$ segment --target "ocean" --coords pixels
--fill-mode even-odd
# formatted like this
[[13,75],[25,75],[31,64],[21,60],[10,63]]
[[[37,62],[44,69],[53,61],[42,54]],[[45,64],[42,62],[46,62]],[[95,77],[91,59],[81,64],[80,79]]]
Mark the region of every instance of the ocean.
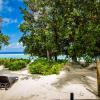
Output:
[[[0,52],[0,58],[9,58],[22,59],[30,59],[30,56],[28,54],[24,54],[24,52]],[[60,59],[65,59],[67,57],[65,55],[61,55],[56,58]],[[33,59],[34,59],[38,58],[34,56]]]
[[29,59],[31,57],[27,54],[22,53],[24,52],[0,52],[0,58],[13,58],[17,59],[15,58],[20,59],[20,58],[23,59]]

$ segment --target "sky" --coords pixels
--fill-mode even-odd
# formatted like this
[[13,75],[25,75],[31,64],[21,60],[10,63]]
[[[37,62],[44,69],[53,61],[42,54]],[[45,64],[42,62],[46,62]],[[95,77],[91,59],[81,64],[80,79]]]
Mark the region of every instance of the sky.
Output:
[[23,22],[23,18],[21,13],[19,9],[19,7],[24,7],[23,0],[0,0],[0,16],[1,16],[3,20],[2,27],[2,33],[9,36],[10,38],[9,43],[11,43],[7,46],[3,46],[1,50],[0,51],[1,52],[22,52],[24,48],[23,49],[22,43],[20,43],[18,42],[20,38],[22,35],[22,34],[19,29],[19,25]]

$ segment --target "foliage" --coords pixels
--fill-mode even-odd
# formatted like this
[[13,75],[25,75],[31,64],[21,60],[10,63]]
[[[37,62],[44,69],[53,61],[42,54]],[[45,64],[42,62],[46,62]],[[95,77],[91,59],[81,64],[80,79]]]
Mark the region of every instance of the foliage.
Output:
[[8,59],[0,58],[0,65],[5,65],[5,64],[10,62],[10,59]]
[[[58,19],[55,17],[55,14],[53,14],[54,8],[52,12],[51,9],[49,9],[48,1],[37,0],[37,1],[30,0],[29,2],[29,0],[24,2],[28,9],[21,9],[22,12],[24,16],[23,17],[25,21],[25,22],[20,25],[20,30],[24,33],[21,39],[19,40],[24,43],[25,48],[25,52],[30,54],[32,55],[36,55],[42,57],[40,56],[44,57],[48,57],[48,59],[50,59],[55,56],[55,60],[56,59],[58,54],[62,52],[61,51],[62,48],[59,48],[61,44],[59,44],[60,41],[58,33],[59,31],[59,35],[60,34],[59,30],[58,30],[61,25],[57,25],[58,22],[57,22],[59,19],[61,22],[60,18]],[[56,13],[55,11],[54,13]],[[37,6],[34,6],[35,5]],[[57,21],[56,20],[57,19]]]
[[6,34],[5,36],[1,31],[1,27],[2,19],[0,16],[0,50],[3,44],[4,45],[8,45],[9,43],[8,42],[9,38]]
[[25,9],[21,8],[21,11],[23,15],[24,21],[20,26],[20,29],[23,33],[23,35],[20,40],[23,44],[25,47],[25,52],[30,54],[33,55],[31,56],[36,55],[40,57],[48,57],[48,59],[50,59],[54,56],[56,61],[57,59],[57,55],[64,54],[69,55],[72,59],[76,61],[77,59],[75,58],[80,57],[84,56],[82,55],[87,55],[92,57],[96,56],[100,54],[100,28],[100,13],[99,15],[100,1],[98,0],[24,0],[24,5],[25,3],[26,7]]
[[83,57],[86,62],[86,64],[92,63],[93,61],[92,57],[87,55],[84,55]]
[[19,70],[26,67],[26,62],[25,62],[21,60],[19,61],[11,62],[10,65],[9,63],[7,67],[10,69],[8,70]]
[[23,59],[0,59],[0,65],[3,65],[10,70],[19,70],[26,67],[29,62],[29,60]]
[[32,74],[40,74],[45,75],[54,74],[58,74],[61,69],[63,68],[64,62],[59,62],[49,61],[46,59],[42,59],[44,58],[40,59],[42,58],[35,60],[34,62],[29,65],[29,72]]

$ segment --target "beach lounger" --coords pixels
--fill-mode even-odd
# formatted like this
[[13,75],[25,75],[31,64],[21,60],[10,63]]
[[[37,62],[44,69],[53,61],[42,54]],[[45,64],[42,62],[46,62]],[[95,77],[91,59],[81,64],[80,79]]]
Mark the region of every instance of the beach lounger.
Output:
[[18,77],[12,77],[4,76],[0,76],[0,88],[5,88],[6,91],[10,86],[11,88],[12,84],[18,80]]

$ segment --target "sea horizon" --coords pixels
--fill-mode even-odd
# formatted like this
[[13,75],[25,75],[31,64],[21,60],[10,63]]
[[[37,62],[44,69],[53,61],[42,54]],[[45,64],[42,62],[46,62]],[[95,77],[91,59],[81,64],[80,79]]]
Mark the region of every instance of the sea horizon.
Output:
[[30,58],[29,54],[25,54],[24,52],[0,52],[0,58],[11,58],[18,59],[16,58],[21,59],[19,58],[24,59],[29,59]]
[[[30,59],[31,57],[30,56],[29,54],[25,54],[24,52],[0,52],[0,58],[8,58],[21,59]],[[58,59],[65,59],[66,56],[64,55],[60,55],[59,54]],[[35,55],[33,58],[32,56],[33,59],[37,58]]]
[[24,52],[0,52],[0,54],[24,54]]

